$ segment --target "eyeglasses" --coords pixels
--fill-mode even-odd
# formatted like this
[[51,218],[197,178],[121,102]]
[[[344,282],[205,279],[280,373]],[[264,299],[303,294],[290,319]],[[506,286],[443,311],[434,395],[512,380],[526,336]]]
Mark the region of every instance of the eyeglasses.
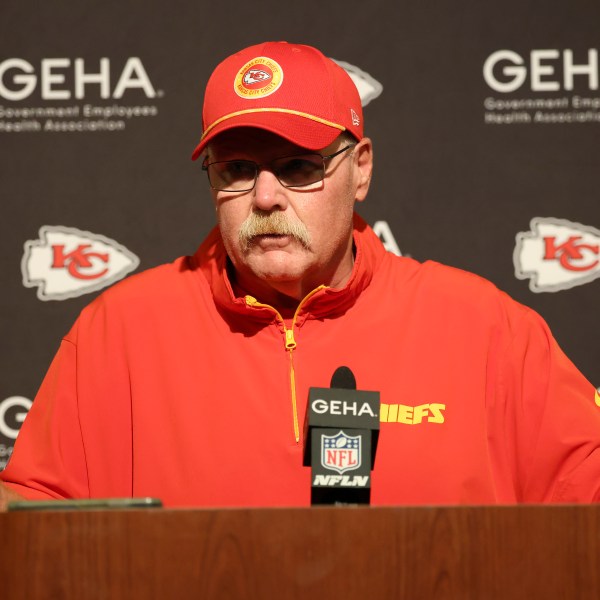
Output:
[[247,192],[254,188],[260,170],[265,167],[274,173],[281,185],[287,188],[306,187],[323,181],[326,171],[325,162],[353,148],[356,144],[351,144],[332,154],[324,156],[317,153],[311,153],[278,158],[265,165],[258,164],[254,161],[244,160],[217,161],[209,164],[206,158],[201,168],[207,172],[210,185],[215,190],[226,192]]

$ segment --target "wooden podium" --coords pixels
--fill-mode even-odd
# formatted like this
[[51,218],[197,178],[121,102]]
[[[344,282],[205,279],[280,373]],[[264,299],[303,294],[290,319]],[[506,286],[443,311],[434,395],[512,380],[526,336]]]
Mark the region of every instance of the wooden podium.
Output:
[[528,506],[463,507],[333,508],[198,510],[161,510],[13,513],[0,513],[0,596],[3,600],[32,599],[203,599],[364,599],[381,598],[419,600],[430,599],[600,599],[600,506]]

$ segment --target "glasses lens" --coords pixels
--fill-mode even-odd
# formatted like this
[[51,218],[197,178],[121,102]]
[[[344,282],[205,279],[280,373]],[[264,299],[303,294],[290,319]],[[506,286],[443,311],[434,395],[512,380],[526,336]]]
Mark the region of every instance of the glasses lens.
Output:
[[272,167],[280,182],[287,187],[300,187],[305,186],[322,181],[324,177],[324,167],[322,155],[317,154],[310,154],[298,156],[281,158],[276,160],[272,163]]
[[250,161],[238,160],[233,161],[225,161],[209,164],[207,168],[210,183],[213,188],[222,191],[242,191],[251,189],[254,185],[257,169],[256,164]]

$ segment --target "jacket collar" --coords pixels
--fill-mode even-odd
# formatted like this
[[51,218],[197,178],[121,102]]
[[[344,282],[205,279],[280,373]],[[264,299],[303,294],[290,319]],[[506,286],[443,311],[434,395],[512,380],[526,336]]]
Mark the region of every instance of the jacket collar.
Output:
[[[308,318],[331,318],[341,315],[351,307],[370,283],[374,273],[384,256],[386,251],[377,236],[361,217],[354,213],[354,228],[353,235],[355,250],[355,259],[351,276],[343,288],[324,288],[311,295],[306,301],[302,302],[295,323],[300,326]],[[247,303],[245,297],[238,297],[234,294],[227,270],[227,266],[229,262],[218,227],[214,227],[192,258],[209,285],[217,308],[226,319],[242,315],[263,322],[269,322],[277,318],[275,313],[270,307],[252,306]]]

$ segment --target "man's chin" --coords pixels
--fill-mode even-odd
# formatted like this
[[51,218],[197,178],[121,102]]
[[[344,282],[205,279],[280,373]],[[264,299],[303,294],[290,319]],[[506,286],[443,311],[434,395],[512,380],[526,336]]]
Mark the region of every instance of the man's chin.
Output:
[[[249,262],[249,267],[253,277],[268,283],[279,282],[293,282],[302,280],[306,269],[300,264],[293,260],[289,253],[282,252],[270,251],[268,256],[263,256],[255,260]],[[284,254],[284,256],[275,256],[278,254]]]

